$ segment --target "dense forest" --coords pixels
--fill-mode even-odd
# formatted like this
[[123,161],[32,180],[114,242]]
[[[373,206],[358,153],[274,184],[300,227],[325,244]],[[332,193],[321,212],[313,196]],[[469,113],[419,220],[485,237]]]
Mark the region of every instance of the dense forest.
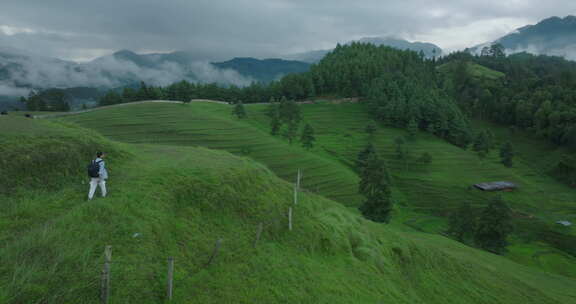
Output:
[[[497,44],[492,51],[485,51],[479,56],[473,56],[465,52],[455,53],[441,59],[440,63],[450,63],[454,65],[453,72],[447,78],[444,88],[458,100],[464,110],[472,116],[528,130],[557,144],[576,147],[576,63],[558,57],[544,56],[537,56],[524,53],[506,56]],[[473,62],[503,73],[507,76],[498,79],[479,81],[464,71],[467,62]]]
[[[451,65],[451,73],[443,74],[442,86],[447,93],[454,97],[468,116],[509,126],[512,130],[521,129],[546,139],[555,144],[576,149],[576,63],[557,57],[522,53],[506,56],[501,45],[496,44],[484,49],[478,57],[465,52],[454,53],[439,60],[438,65]],[[555,169],[555,175],[576,186],[576,156],[566,154]],[[504,73],[505,77],[480,79],[467,72],[467,67],[471,62]]]

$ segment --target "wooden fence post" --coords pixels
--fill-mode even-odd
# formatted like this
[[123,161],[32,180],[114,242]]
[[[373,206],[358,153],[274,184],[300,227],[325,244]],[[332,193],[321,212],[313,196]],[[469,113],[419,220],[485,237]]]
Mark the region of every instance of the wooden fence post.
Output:
[[301,171],[299,168],[298,171],[297,182],[297,186],[298,190],[300,190],[300,186],[302,175]]
[[255,249],[260,238],[263,231],[263,223],[261,223],[263,222],[259,223],[258,229],[256,235],[255,241],[254,242],[253,246]]
[[172,300],[173,290],[173,284],[174,264],[174,257],[169,257],[168,260],[168,269],[167,288],[167,298],[170,302]]
[[206,267],[210,265],[216,257],[218,254],[220,247],[221,247],[222,239],[218,239],[216,242],[214,250],[208,261],[205,266]]
[[299,168],[298,171],[296,181],[294,188],[294,204],[296,205],[298,202],[298,192],[300,188],[300,184],[301,172]]
[[288,213],[289,227],[289,231],[292,231],[292,207],[289,207]]
[[111,262],[112,246],[108,245],[105,248],[105,259],[104,266],[102,271],[101,280],[101,296],[100,296],[102,304],[109,304],[110,284],[110,272]]

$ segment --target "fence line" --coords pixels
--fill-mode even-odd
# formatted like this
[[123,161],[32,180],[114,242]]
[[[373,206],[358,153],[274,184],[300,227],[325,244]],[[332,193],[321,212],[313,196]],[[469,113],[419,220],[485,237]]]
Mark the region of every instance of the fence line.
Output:
[[105,251],[104,255],[105,257],[105,261],[104,266],[102,271],[101,292],[101,303],[104,304],[108,304],[109,302],[110,288],[110,271],[112,250],[112,246],[109,245],[105,247]]
[[169,259],[168,257],[168,269],[167,288],[167,298],[170,302],[172,300],[173,290],[173,284],[174,264],[174,257],[170,257]]
[[[112,261],[112,246],[106,244],[104,252],[104,264],[102,270],[100,281],[100,296],[101,304],[109,304],[110,298],[110,286],[111,264],[116,264],[137,265],[148,264],[152,261],[159,263],[160,259],[152,259],[145,261],[134,262]],[[268,221],[262,221],[258,223],[255,236],[252,247],[256,249],[266,227],[268,227],[273,224],[281,225],[277,227],[287,227],[279,222],[286,217],[285,211],[277,210],[280,214],[276,213],[275,217]],[[173,300],[174,285],[175,257],[171,256],[167,259],[167,268],[166,289],[165,298],[169,301]],[[201,268],[203,269],[209,267],[217,258],[221,250],[224,239],[218,238],[215,243],[212,252],[207,261]],[[298,170],[294,190],[294,205],[297,205],[302,175],[300,170]],[[295,206],[291,205],[288,209],[287,219],[288,223],[288,231],[292,231],[294,223],[294,210]],[[127,279],[130,281],[139,281],[139,279]],[[143,281],[148,279],[140,279]],[[185,262],[183,265],[187,265]]]

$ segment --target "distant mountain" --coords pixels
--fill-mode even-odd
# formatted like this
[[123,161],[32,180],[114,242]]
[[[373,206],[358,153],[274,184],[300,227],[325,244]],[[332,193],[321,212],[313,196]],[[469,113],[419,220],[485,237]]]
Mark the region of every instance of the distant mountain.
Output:
[[[355,42],[368,43],[376,45],[383,45],[404,50],[412,50],[418,52],[422,51],[425,55],[425,56],[430,58],[434,56],[438,56],[442,55],[442,49],[439,47],[431,43],[417,42],[411,42],[401,39],[389,37],[367,37],[354,41],[349,42],[345,44],[349,44]],[[287,58],[298,60],[310,63],[314,63],[319,61],[332,50],[314,50],[312,51],[287,56]]]
[[568,16],[564,18],[554,17],[545,19],[534,25],[528,25],[520,28],[515,31],[492,42],[474,47],[472,50],[476,52],[480,52],[483,46],[495,43],[501,43],[505,48],[507,53],[513,53],[526,52],[534,54],[561,56],[572,60],[576,60],[576,16]]
[[283,76],[290,73],[299,73],[308,71],[310,64],[305,62],[291,60],[275,59],[265,59],[261,60],[253,58],[235,58],[226,62],[212,63],[212,64],[221,69],[229,69],[234,70],[246,77],[250,77],[261,82],[267,82],[279,79]]
[[[217,83],[228,85],[246,86],[255,81],[267,82],[280,78],[285,74],[302,72],[308,70],[309,64],[303,62],[275,59],[235,58],[229,61],[213,63],[199,61],[197,57],[191,53],[182,51],[163,54],[138,54],[128,50],[122,50],[86,63],[80,63],[39,56],[23,51],[0,46],[0,102],[5,105],[9,103],[11,107],[19,104],[15,102],[16,97],[25,96],[33,89],[67,89],[66,94],[77,104],[90,103],[105,89],[137,85],[142,81],[152,85],[167,85],[184,79],[192,82]],[[87,91],[89,97],[84,96]]]

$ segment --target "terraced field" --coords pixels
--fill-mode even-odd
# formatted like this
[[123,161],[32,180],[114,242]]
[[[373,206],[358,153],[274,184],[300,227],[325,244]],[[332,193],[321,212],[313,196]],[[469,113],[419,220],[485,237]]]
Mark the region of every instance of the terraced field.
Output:
[[[303,185],[307,190],[319,193],[351,207],[361,204],[361,197],[357,195],[358,178],[352,167],[357,154],[368,142],[370,136],[363,131],[370,118],[360,103],[333,104],[329,102],[302,105],[304,120],[314,127],[317,139],[316,147],[309,151],[302,149],[297,144],[289,145],[285,139],[269,136],[268,119],[265,114],[266,105],[246,105],[249,118],[241,120],[232,117],[230,105],[197,102],[187,105],[165,104],[143,104],[91,112],[68,117],[63,119],[97,130],[109,138],[130,143],[153,143],[162,145],[199,146],[225,150],[252,158],[264,164],[284,180],[293,181],[298,168],[304,171]],[[519,262],[570,276],[576,276],[576,259],[565,252],[571,248],[558,249],[558,238],[568,243],[576,234],[573,230],[563,230],[554,223],[565,219],[575,221],[576,191],[543,174],[524,157],[521,150],[514,168],[506,168],[499,163],[497,151],[493,151],[486,159],[480,160],[475,153],[458,148],[424,132],[404,145],[410,156],[407,161],[397,160],[395,138],[407,135],[404,130],[379,127],[372,139],[378,150],[386,159],[394,180],[394,196],[398,204],[395,220],[418,230],[433,233],[440,233],[446,229],[446,217],[463,202],[470,202],[478,212],[495,194],[470,189],[471,185],[479,182],[507,180],[519,183],[519,191],[502,194],[515,212],[516,233],[511,240],[509,258]],[[425,167],[415,160],[424,152],[432,154],[433,162]]]
[[281,178],[293,181],[299,168],[303,173],[303,188],[317,192],[350,206],[357,206],[360,202],[360,198],[356,193],[357,175],[351,170],[335,161],[304,150],[296,145],[290,145],[282,139],[272,137],[264,130],[248,123],[234,119],[230,115],[229,106],[211,103],[198,102],[188,105],[166,104],[141,104],[80,114],[64,118],[65,120],[75,122],[83,126],[97,130],[108,138],[129,143],[151,143],[163,145],[190,146],[202,146],[214,149],[226,150],[233,153],[251,157],[266,165]]

